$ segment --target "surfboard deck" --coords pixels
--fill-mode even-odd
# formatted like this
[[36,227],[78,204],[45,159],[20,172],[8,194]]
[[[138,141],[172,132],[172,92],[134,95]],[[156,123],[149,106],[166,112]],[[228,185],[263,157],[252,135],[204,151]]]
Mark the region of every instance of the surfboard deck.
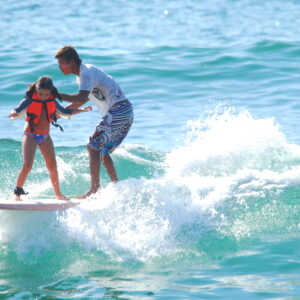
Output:
[[80,200],[76,199],[65,200],[47,199],[26,199],[21,201],[11,200],[0,200],[0,209],[3,210],[15,210],[38,211],[46,211],[61,210],[70,208],[76,206],[80,204]]

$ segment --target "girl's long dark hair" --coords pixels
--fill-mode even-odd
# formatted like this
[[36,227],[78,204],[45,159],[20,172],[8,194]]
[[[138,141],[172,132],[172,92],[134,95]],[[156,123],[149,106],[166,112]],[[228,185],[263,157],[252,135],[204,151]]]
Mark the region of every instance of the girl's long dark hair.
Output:
[[62,98],[59,93],[57,89],[53,84],[53,83],[52,79],[48,76],[42,76],[33,84],[32,84],[26,92],[25,95],[26,98],[31,98],[34,92],[38,90],[37,89],[41,88],[42,89],[50,90],[54,97],[62,101]]

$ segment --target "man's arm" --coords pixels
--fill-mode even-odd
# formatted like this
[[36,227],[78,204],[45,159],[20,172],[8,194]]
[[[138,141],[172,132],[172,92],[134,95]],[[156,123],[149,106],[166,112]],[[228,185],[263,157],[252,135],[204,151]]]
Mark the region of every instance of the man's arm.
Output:
[[71,95],[67,94],[60,93],[61,96],[64,101],[71,102],[72,104],[67,107],[69,108],[75,108],[79,107],[88,101],[89,99],[88,97],[90,93],[90,91],[84,90],[80,90],[79,93]]

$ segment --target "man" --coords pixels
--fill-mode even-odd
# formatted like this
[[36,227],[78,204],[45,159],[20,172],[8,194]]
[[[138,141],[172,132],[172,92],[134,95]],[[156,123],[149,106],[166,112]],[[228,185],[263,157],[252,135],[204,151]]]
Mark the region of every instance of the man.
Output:
[[62,100],[73,103],[68,108],[77,108],[90,100],[98,107],[102,114],[102,118],[96,128],[95,132],[90,138],[87,146],[89,154],[90,164],[91,186],[89,191],[80,198],[85,198],[97,192],[100,186],[100,165],[102,161],[112,181],[117,183],[118,179],[114,165],[110,155],[121,143],[126,136],[133,122],[133,110],[131,104],[124,94],[122,90],[113,78],[100,69],[92,65],[83,63],[74,47],[70,46],[64,46],[56,53],[55,58],[57,59],[60,69],[64,75],[74,74],[78,77],[79,87],[78,93],[71,95],[61,93]]

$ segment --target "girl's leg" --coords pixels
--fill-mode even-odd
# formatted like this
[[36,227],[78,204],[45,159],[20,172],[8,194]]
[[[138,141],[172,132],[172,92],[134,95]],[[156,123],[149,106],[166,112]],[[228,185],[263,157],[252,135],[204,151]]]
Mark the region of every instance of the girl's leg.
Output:
[[54,146],[52,140],[50,136],[48,136],[39,146],[42,154],[44,157],[48,171],[49,171],[50,177],[56,197],[59,200],[68,200],[68,198],[62,194],[61,195],[59,184],[59,180],[58,176],[56,160]]
[[111,181],[116,182],[118,181],[118,179],[114,165],[110,155],[108,154],[104,154],[106,155],[101,155],[101,158],[103,162],[107,172],[109,174]]
[[[23,137],[22,146],[23,164],[18,176],[16,186],[22,188],[25,182],[28,175],[31,170],[33,163],[37,145],[33,137],[29,135],[24,135]],[[20,200],[20,196],[16,196],[15,198],[16,200]]]

